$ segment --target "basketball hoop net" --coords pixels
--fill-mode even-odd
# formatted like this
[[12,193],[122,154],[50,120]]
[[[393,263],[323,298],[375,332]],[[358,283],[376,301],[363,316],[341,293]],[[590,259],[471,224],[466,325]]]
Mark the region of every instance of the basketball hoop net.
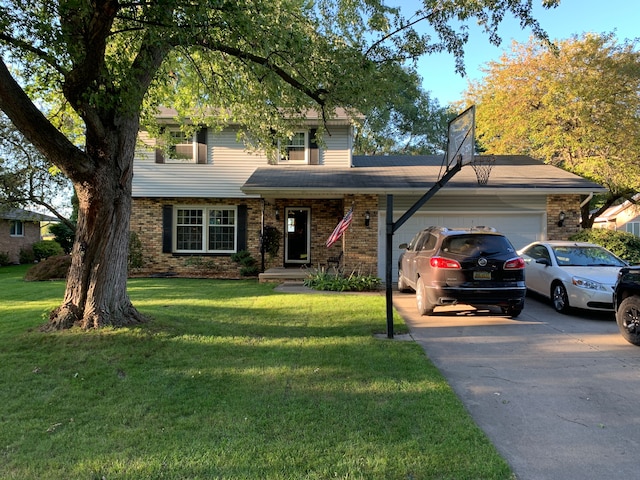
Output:
[[474,170],[476,174],[478,185],[487,185],[490,173],[495,162],[495,156],[476,156],[471,163],[471,165]]

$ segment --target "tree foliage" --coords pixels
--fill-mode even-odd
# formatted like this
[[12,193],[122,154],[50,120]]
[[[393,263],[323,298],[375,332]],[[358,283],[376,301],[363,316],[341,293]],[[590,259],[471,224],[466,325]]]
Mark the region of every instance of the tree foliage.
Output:
[[[539,36],[545,36],[531,14],[530,0],[423,0],[421,9],[407,18],[396,8],[387,6],[380,0],[233,0],[153,0],[146,2],[51,0],[0,0],[0,106],[19,131],[53,164],[71,180],[78,198],[78,220],[66,292],[61,306],[51,313],[48,328],[119,326],[146,320],[129,301],[126,286],[133,155],[141,121],[152,125],[157,106],[170,105],[193,124],[218,126],[232,120],[246,125],[246,139],[265,145],[273,144],[273,132],[285,137],[292,129],[289,119],[312,109],[325,119],[339,106],[365,115],[393,97],[396,77],[406,63],[428,53],[448,51],[458,58],[458,70],[463,71],[462,54],[467,37],[465,23],[475,17],[483,24],[492,41],[497,42],[496,29],[505,14],[512,14]],[[418,23],[430,26],[428,34],[417,32]],[[559,0],[543,0],[546,7],[555,6]]]
[[394,96],[382,104],[370,110],[356,134],[354,145],[354,153],[360,155],[421,155],[443,153],[447,142],[447,123],[456,114],[448,108],[441,107],[437,99],[432,99],[428,93],[421,88],[422,79],[413,72],[406,71],[395,77],[397,84]]
[[503,55],[499,62],[489,62],[484,79],[470,86],[466,94],[466,102],[477,106],[476,135],[489,154],[528,154],[590,179],[607,187],[609,192],[599,210],[590,215],[588,209],[583,210],[583,227],[590,227],[595,217],[619,199],[629,198],[640,189],[640,54],[635,41],[618,42],[613,34],[586,34],[558,42],[555,49],[544,48],[535,39],[526,44],[514,44],[510,52]]

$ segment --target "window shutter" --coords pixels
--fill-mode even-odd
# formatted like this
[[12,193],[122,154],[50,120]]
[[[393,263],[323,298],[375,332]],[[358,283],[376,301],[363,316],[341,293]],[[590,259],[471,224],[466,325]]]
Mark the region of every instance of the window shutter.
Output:
[[161,164],[165,163],[165,160],[163,152],[161,149],[156,149],[155,152],[155,163],[157,163]]
[[319,165],[319,150],[318,145],[315,138],[317,131],[317,129],[311,129],[309,133],[309,164],[314,165]]
[[172,239],[173,205],[164,205],[162,212],[162,253],[172,253]]
[[238,205],[237,210],[238,217],[237,230],[237,251],[242,251],[247,249],[247,224],[248,214],[247,205]]
[[196,163],[201,164],[207,164],[207,128],[201,128],[197,133],[197,156]]

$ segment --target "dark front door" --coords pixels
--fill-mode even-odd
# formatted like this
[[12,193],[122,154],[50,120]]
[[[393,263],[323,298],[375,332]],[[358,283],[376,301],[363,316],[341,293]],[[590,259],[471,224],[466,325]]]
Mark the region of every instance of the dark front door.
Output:
[[285,264],[310,264],[310,208],[286,208],[285,260]]

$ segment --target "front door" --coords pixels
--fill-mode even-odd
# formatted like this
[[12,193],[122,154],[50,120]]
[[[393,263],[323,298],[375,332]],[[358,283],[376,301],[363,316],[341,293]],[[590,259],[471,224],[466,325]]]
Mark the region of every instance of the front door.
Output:
[[310,208],[286,208],[285,258],[285,264],[310,264]]

